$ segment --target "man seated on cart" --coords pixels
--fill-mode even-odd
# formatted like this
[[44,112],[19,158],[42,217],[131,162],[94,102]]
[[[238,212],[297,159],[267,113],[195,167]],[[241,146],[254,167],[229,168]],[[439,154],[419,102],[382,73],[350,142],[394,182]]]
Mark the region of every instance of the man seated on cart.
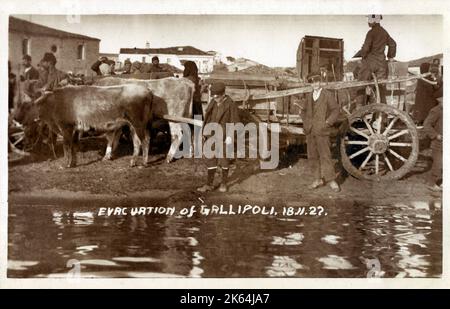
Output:
[[[385,29],[380,24],[383,15],[368,15],[368,24],[371,29],[367,33],[363,46],[353,57],[354,58],[362,57],[361,66],[358,73],[358,80],[363,81],[368,81],[373,79],[372,73],[373,75],[374,73],[377,79],[386,79],[388,76],[388,65],[386,61],[385,47],[388,46],[387,56],[389,61],[393,61],[396,55],[396,43]],[[381,103],[386,103],[386,90],[385,85],[380,84],[379,87]]]
[[308,189],[315,189],[328,184],[335,193],[340,191],[339,184],[335,181],[336,175],[333,161],[331,155],[331,149],[330,136],[337,121],[340,113],[340,109],[334,95],[326,89],[322,88],[322,75],[318,72],[308,74],[308,82],[312,83],[313,92],[308,95],[305,105],[301,109],[301,116],[303,120],[303,126],[306,136],[308,161],[312,168],[314,176],[314,180]]

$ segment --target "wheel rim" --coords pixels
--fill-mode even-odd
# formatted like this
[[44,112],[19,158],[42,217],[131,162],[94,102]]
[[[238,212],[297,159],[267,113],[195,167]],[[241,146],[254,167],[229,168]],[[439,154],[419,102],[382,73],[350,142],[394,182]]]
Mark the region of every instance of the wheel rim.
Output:
[[354,112],[349,118],[349,128],[341,140],[341,157],[344,168],[352,175],[358,178],[373,180],[398,179],[402,177],[410,171],[416,162],[418,154],[418,137],[416,128],[413,121],[406,113],[385,104],[372,104],[361,108]]

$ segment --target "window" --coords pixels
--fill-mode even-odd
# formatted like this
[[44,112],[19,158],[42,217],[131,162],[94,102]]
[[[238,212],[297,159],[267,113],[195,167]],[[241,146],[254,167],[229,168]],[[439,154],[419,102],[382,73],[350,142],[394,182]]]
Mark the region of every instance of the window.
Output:
[[142,58],[142,63],[146,63],[145,62],[146,57],[144,55]]
[[80,60],[84,60],[85,58],[85,48],[84,44],[79,44],[77,50],[77,59]]
[[30,52],[29,48],[30,43],[29,39],[23,39],[22,44],[22,55],[26,55],[28,54],[29,56]]

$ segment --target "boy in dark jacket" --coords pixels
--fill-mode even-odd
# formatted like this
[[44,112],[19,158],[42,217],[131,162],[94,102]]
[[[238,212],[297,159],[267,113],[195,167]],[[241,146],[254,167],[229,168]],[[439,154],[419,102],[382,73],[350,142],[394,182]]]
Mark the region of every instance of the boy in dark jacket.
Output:
[[[220,192],[227,192],[227,183],[230,160],[226,156],[225,148],[232,143],[233,139],[231,136],[226,136],[226,123],[236,123],[240,121],[239,117],[238,108],[231,98],[225,94],[225,84],[220,82],[211,85],[210,91],[213,99],[209,104],[206,110],[205,115],[204,126],[213,123],[220,125],[222,127],[223,135],[223,139],[222,144],[223,148],[222,157],[214,157],[207,160],[207,166],[208,170],[207,179],[207,183],[203,186],[197,189],[199,192],[206,192],[214,189],[213,184],[215,174],[218,167],[222,168],[222,177],[219,189]],[[212,136],[203,137],[207,139],[206,140]]]
[[340,188],[335,179],[336,175],[331,155],[330,144],[330,136],[332,129],[338,118],[340,110],[333,94],[327,90],[322,88],[321,83],[321,77],[320,73],[313,73],[308,76],[309,83],[312,83],[313,92],[308,95],[305,106],[301,109],[301,115],[303,122],[304,131],[306,135],[308,160],[312,167],[315,179],[309,187],[311,189],[315,189],[328,183],[332,190],[336,192],[340,192]]
[[442,95],[437,99],[438,105],[431,109],[430,112],[424,122],[424,129],[427,135],[431,140],[432,157],[433,161],[431,170],[430,189],[434,191],[442,191],[442,159],[443,143],[442,139],[443,133],[443,114]]

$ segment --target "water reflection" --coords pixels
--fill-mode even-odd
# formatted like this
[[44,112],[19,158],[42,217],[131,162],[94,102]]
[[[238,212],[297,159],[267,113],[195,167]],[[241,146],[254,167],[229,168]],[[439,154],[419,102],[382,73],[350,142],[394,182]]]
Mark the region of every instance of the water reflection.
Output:
[[[437,277],[442,273],[442,228],[441,211],[432,204],[422,203],[387,205],[365,205],[339,200],[322,202],[329,215],[325,217],[293,217],[243,215],[237,216],[194,216],[190,218],[163,215],[98,217],[96,207],[80,207],[76,210],[65,207],[11,205],[9,221],[9,248],[8,277],[65,277],[70,270],[66,262],[72,259],[79,261],[81,277],[326,277],[368,277],[371,270],[375,277]],[[371,269],[375,262],[377,269]]]

